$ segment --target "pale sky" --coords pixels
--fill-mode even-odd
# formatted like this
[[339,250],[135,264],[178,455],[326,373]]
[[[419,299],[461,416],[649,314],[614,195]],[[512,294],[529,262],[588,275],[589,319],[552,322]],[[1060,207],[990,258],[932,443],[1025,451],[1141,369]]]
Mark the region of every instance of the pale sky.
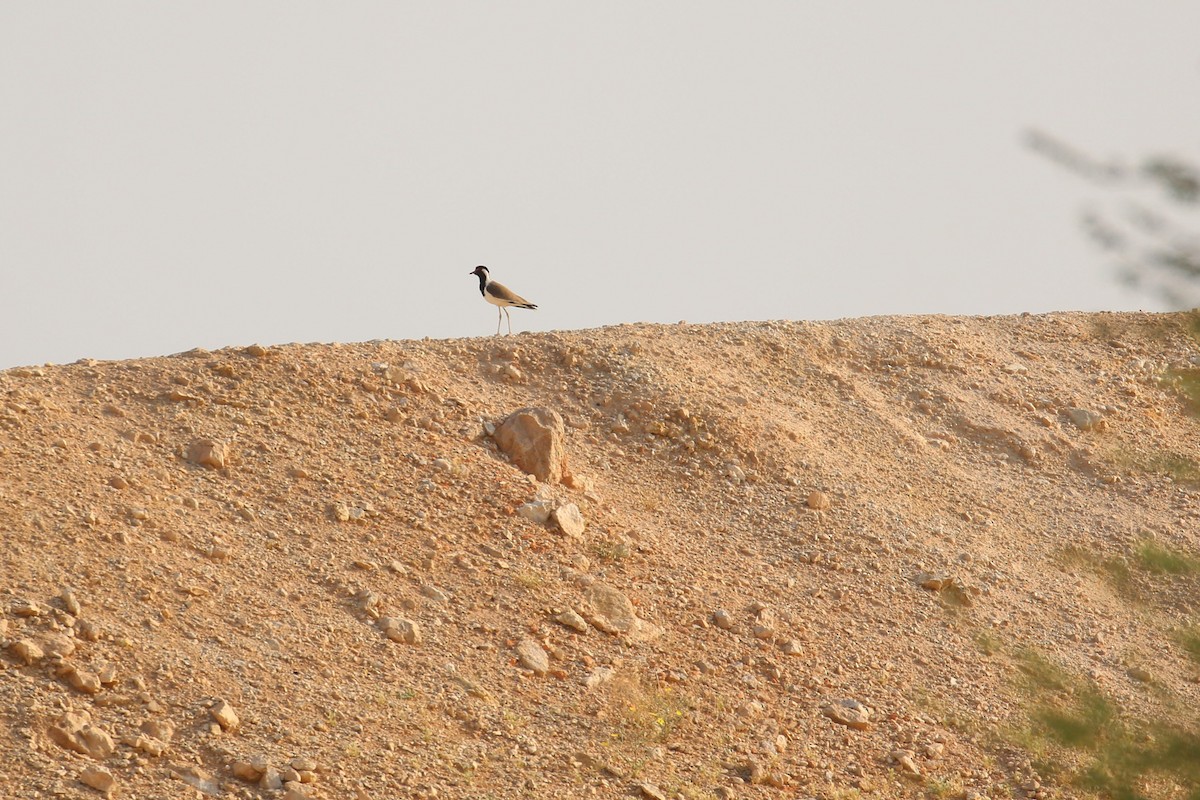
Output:
[[252,0],[48,2],[0,2],[0,366],[141,357],[203,347],[492,335],[497,318],[468,273],[478,264],[541,308],[512,312],[514,331],[586,328],[628,322],[807,319],[918,313],[971,314],[1157,308],[1154,298],[1125,291],[1112,278],[1112,265],[1083,238],[1077,218],[1095,191],[1025,149],[1021,136],[1030,126],[1055,134],[1097,156],[1200,155],[1200,1],[846,2],[687,0],[679,2],[313,2]]

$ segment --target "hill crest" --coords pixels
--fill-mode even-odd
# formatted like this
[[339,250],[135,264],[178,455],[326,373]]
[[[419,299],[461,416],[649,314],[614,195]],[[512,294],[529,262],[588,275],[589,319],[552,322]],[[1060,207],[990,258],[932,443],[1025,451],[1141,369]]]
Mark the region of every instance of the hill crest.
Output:
[[[1131,729],[1195,725],[1186,709],[1200,707],[1197,601],[1200,577],[1200,430],[1186,395],[1200,368],[1189,315],[1067,314],[1010,317],[885,317],[844,321],[650,325],[472,339],[234,348],[147,359],[11,369],[0,373],[0,526],[3,549],[0,619],[0,795],[90,797],[113,781],[117,797],[339,797],[849,797],[1030,795],[1075,786],[1097,753],[1062,747],[1042,717],[1095,695]],[[540,483],[513,466],[487,431],[521,407],[549,408],[564,417],[572,486]],[[572,537],[520,510],[532,502],[577,506],[586,528]],[[1187,785],[1196,776],[1160,770],[1147,779],[1154,792]],[[643,636],[596,620],[641,619]]]

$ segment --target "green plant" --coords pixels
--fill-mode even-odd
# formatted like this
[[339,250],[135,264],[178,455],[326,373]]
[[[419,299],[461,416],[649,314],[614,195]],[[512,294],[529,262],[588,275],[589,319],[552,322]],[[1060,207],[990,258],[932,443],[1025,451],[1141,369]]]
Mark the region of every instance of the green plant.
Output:
[[1147,461],[1146,470],[1168,476],[1177,483],[1192,484],[1200,482],[1200,463],[1188,456],[1174,453],[1159,452],[1151,454]]
[[1027,688],[1043,692],[1047,690],[1058,692],[1065,692],[1069,687],[1069,679],[1066,673],[1060,667],[1031,648],[1021,648],[1016,654],[1018,670],[1025,676]]
[[831,790],[827,796],[832,800],[858,800],[862,795],[861,789],[850,787],[846,788],[842,787],[836,787]]
[[666,742],[685,719],[684,712],[692,707],[690,701],[678,693],[673,687],[655,685],[630,677],[612,682],[609,695],[624,729],[636,740]]
[[957,777],[953,777],[948,779],[940,779],[934,778],[930,779],[925,788],[927,796],[935,800],[944,800],[947,798],[956,798],[964,796],[964,788],[961,780]]
[[1180,645],[1191,659],[1198,664],[1200,664],[1200,626],[1193,625],[1182,629],[1176,633],[1176,638]]
[[1157,574],[1185,575],[1200,571],[1200,561],[1190,555],[1159,544],[1151,540],[1145,540],[1139,544],[1135,551],[1142,566],[1146,569]]
[[1137,599],[1137,592],[1133,574],[1125,560],[1116,557],[1102,558],[1090,551],[1079,547],[1068,547],[1060,551],[1060,558],[1065,565],[1082,567],[1099,575],[1119,594],[1130,599]]
[[1128,719],[1096,686],[1073,675],[1035,651],[1026,648],[1015,655],[1029,701],[1028,713],[1032,724],[1024,738],[1016,742],[1032,752],[1043,774],[1054,775],[1100,797],[1122,800],[1144,800],[1158,795],[1147,788],[1166,781],[1188,789],[1187,800],[1200,800],[1200,731],[1185,729],[1166,721]]
[[542,577],[536,573],[528,570],[520,570],[515,575],[515,579],[517,583],[526,589],[531,590],[539,587],[542,583]]
[[977,647],[981,653],[988,656],[992,656],[1001,652],[1003,648],[1000,640],[990,631],[982,630],[975,632],[974,640]]
[[[1119,450],[1108,457],[1114,466],[1127,470],[1167,476],[1177,483],[1186,484],[1200,484],[1200,463],[1186,455],[1162,451],[1139,451]],[[1200,385],[1196,389],[1200,393]]]
[[1166,379],[1181,395],[1190,413],[1194,416],[1200,416],[1200,368],[1191,367],[1187,368],[1167,370]]
[[631,553],[630,547],[625,543],[609,539],[603,539],[590,542],[589,551],[596,560],[602,563],[611,564],[621,561],[629,557]]

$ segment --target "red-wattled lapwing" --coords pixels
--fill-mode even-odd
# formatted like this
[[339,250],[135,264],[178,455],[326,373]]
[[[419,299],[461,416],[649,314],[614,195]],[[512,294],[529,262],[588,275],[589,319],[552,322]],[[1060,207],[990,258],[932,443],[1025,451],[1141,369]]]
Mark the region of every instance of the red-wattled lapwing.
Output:
[[479,286],[481,294],[486,301],[498,307],[498,317],[497,336],[500,331],[500,315],[502,310],[504,316],[508,318],[509,335],[511,332],[511,319],[508,313],[507,307],[516,307],[528,309],[536,309],[537,305],[529,302],[506,287],[490,279],[488,268],[482,265],[476,267],[470,274],[476,275],[479,279]]

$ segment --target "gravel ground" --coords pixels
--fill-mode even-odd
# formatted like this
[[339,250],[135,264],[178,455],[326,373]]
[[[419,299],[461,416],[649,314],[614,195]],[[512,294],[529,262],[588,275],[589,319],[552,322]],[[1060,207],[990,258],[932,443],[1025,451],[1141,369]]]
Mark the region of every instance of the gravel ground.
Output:
[[[1184,315],[1055,314],[993,318],[891,317],[826,322],[647,325],[461,340],[241,347],[122,362],[87,362],[0,371],[0,796],[16,798],[521,798],[1074,797],[1088,751],[1047,745],[1039,719],[1084,697],[1101,697],[1134,732],[1196,723],[1200,640],[1200,422],[1188,412],[1187,383],[1200,373],[1200,348]],[[491,434],[510,413],[531,406],[563,418],[564,482],[538,481],[513,464]],[[1148,796],[1183,796],[1185,776],[1147,778]]]

